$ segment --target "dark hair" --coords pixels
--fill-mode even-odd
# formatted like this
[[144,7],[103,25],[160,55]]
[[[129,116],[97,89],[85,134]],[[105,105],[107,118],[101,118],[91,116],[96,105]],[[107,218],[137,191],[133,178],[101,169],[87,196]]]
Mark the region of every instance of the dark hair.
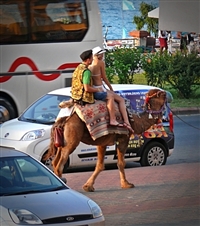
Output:
[[83,61],[87,60],[87,59],[92,57],[92,50],[86,50],[88,51],[83,51],[85,52],[81,53],[80,57]]

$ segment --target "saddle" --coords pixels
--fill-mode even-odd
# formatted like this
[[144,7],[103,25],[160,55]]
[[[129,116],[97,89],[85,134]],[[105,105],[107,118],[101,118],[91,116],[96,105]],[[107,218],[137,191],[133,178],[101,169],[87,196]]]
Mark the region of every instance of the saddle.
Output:
[[[75,100],[70,99],[70,100],[62,102],[59,105],[60,108],[71,108],[73,105],[73,113],[76,113],[83,122],[85,123],[88,130],[93,140],[95,140],[100,137],[104,136],[108,134],[124,134],[128,136],[129,132],[126,127],[109,126],[109,115],[105,101],[97,100],[96,100],[94,104],[88,104],[84,103],[84,104],[73,101]],[[54,127],[54,146],[59,147],[63,145],[63,131],[62,126],[60,126],[58,122],[57,123],[56,127]],[[115,111],[116,119],[119,124],[123,124],[123,119],[119,110],[118,104],[116,102],[115,105]],[[129,99],[124,101],[127,105],[127,110],[130,118],[132,111],[132,110]]]
[[[124,127],[109,127],[109,115],[105,101],[96,100],[94,104],[87,104],[83,106],[76,104],[74,110],[82,121],[84,121],[89,132],[93,140],[95,140],[100,137],[111,133],[118,134],[124,134],[128,135],[129,134],[128,130]],[[119,110],[118,104],[116,102],[115,105],[115,111],[116,119],[119,124],[123,124],[123,119]]]

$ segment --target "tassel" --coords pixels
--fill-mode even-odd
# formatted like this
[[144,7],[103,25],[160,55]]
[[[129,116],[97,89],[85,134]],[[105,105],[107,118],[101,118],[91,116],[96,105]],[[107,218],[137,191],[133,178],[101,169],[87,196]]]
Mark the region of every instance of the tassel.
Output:
[[149,119],[152,119],[153,118],[150,112],[149,114]]

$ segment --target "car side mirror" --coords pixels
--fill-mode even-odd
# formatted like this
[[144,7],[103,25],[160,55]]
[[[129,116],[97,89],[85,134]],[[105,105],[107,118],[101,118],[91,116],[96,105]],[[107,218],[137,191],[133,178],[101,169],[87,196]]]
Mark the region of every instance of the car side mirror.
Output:
[[59,178],[66,184],[67,184],[67,179],[62,177],[63,178]]

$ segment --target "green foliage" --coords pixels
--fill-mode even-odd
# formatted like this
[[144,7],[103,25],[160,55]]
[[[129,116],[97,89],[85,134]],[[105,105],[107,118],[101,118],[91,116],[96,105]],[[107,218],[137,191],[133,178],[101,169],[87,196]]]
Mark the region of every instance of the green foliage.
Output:
[[136,28],[137,30],[141,30],[144,26],[145,24],[144,19],[138,16],[134,16],[133,20],[133,24],[134,22],[136,24]]
[[199,88],[200,82],[200,58],[195,53],[187,54],[185,55],[178,52],[174,55],[172,55],[170,63],[167,72],[166,76],[166,81],[174,88],[179,91],[180,95],[186,98],[192,97],[191,96],[195,90]]
[[141,55],[141,57],[142,69],[143,69],[147,80],[147,84],[150,85],[156,86],[162,88],[163,88],[166,81],[166,77],[168,73],[168,67],[171,56],[165,52],[162,54],[161,54],[158,52],[157,52],[154,54]]
[[137,30],[141,30],[146,24],[146,30],[151,33],[154,33],[156,37],[156,35],[158,32],[158,19],[156,18],[149,18],[147,13],[156,8],[153,5],[142,2],[140,5],[140,8],[141,16],[134,16],[133,19],[133,23],[136,24],[136,28]]
[[200,84],[200,59],[195,53],[189,54],[183,54],[179,52],[174,53],[176,54],[172,55],[165,53],[160,55],[159,53],[143,56],[141,60],[143,70],[145,71],[145,75],[147,79],[147,83],[150,85],[154,85],[163,88],[166,84],[170,84],[174,89],[178,91],[180,97],[189,98],[192,96],[196,89],[198,89]]
[[200,86],[200,59],[195,53],[187,54],[185,55],[178,51],[175,54],[171,55],[166,52],[162,54],[158,52],[154,53],[142,53],[141,49],[123,48],[115,51],[106,53],[106,73],[110,82],[112,83],[129,84],[135,83],[135,78],[142,69],[146,79],[148,85],[156,86],[167,90],[170,86],[178,94],[176,98],[187,98],[194,97],[196,90],[199,90]]
[[121,84],[130,84],[134,83],[134,76],[140,69],[140,60],[141,50],[132,48],[120,48],[113,52],[107,52],[106,55],[106,73],[110,82],[113,83],[115,77],[115,82],[116,80],[116,74],[118,79],[117,82]]

